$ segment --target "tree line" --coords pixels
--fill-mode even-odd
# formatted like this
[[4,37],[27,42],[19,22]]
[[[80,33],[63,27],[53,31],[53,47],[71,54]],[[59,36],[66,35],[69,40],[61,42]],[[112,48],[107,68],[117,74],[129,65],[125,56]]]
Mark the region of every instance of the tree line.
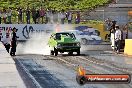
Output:
[[46,9],[53,9],[58,11],[65,10],[65,11],[68,10],[83,10],[81,11],[93,9],[97,7],[97,6],[101,6],[110,2],[112,0],[1,0],[0,3],[0,7],[5,8],[13,7],[11,8],[15,9],[19,7],[23,8],[24,10],[27,6],[31,8],[35,7],[38,8],[41,6],[42,6]]

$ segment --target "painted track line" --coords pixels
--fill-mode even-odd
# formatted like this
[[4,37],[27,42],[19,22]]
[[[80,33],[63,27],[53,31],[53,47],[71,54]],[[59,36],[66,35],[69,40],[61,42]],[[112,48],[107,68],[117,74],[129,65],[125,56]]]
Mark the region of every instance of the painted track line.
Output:
[[18,60],[16,59],[19,63],[28,76],[30,77],[37,88],[43,88],[36,80],[30,73],[23,64],[24,63],[22,63]]

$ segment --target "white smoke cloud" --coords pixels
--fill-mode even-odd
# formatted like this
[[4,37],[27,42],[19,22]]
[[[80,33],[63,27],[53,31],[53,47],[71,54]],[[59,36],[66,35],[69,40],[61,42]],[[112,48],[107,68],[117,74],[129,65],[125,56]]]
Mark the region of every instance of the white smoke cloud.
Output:
[[23,43],[19,43],[17,47],[17,54],[38,54],[49,55],[50,53],[50,49],[47,43],[48,43],[48,41],[50,34],[43,33],[39,34],[41,33],[35,33],[33,34],[32,34],[31,38],[27,41]]
[[16,53],[17,55],[22,54],[39,54],[46,55],[50,55],[50,49],[48,45],[48,41],[50,37],[50,36],[52,33],[53,32],[55,32],[58,27],[59,29],[59,31],[65,31],[71,29],[73,29],[72,25],[65,24],[65,25],[58,24],[54,24],[52,28],[54,29],[52,30],[51,33],[42,32],[40,33],[35,33],[31,34],[31,36],[29,40],[23,43],[18,43],[17,48],[17,52]]

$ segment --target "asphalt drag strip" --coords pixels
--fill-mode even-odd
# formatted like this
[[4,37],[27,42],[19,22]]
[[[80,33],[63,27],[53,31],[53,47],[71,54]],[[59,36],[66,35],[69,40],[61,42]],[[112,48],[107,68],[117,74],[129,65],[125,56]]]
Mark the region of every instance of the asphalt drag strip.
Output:
[[124,74],[128,73],[132,74],[132,70],[125,67],[123,68],[119,66],[115,63],[105,60],[100,60],[92,57],[92,58],[86,55],[78,56],[74,56],[60,55],[56,57],[55,56],[45,55],[35,55],[32,54],[28,55],[19,55],[13,58],[17,61],[18,61],[21,66],[22,69],[23,67],[28,74],[28,75],[32,80],[32,81],[36,86],[36,88],[132,88],[131,82],[130,84],[88,84],[81,86],[78,83],[77,85],[76,78],[78,64],[84,66],[89,74],[122,74],[120,73]]

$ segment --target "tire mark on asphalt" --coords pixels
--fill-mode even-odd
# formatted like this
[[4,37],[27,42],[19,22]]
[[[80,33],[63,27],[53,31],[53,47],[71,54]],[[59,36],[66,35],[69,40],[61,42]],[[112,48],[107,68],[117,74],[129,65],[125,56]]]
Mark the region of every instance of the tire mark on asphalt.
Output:
[[34,62],[33,61],[30,57],[30,59],[21,59],[23,58],[19,59],[17,57],[18,62],[20,63],[22,67],[28,75],[32,80],[33,82],[36,86],[36,88],[54,88],[52,87],[57,88],[67,88],[67,86],[65,86],[65,85],[62,81],[58,79],[52,74],[51,74],[46,70],[44,70],[44,68],[36,63]]
[[33,82],[36,86],[38,88],[42,88],[42,87],[36,80],[33,76],[34,75],[31,75],[29,71],[23,64],[20,60],[16,59],[21,66],[29,77],[31,78]]
[[[128,73],[130,74],[131,71],[121,68],[115,66],[117,65],[114,64],[106,61],[100,60],[94,60],[97,58],[93,58],[92,56],[92,58],[88,56],[86,59],[86,56],[81,57],[83,56],[76,56],[75,58],[84,60],[91,63],[96,64],[98,66],[102,67],[107,68],[107,71],[109,69],[114,71],[116,75],[117,70],[118,72],[119,70],[118,75],[120,71],[121,72],[127,74],[125,73],[129,74]],[[78,67],[79,66],[79,62],[78,65],[76,64],[74,64],[67,60],[66,58],[69,58],[69,56],[65,57],[59,57],[51,56],[47,56],[45,57],[51,58],[56,60],[60,60],[66,64],[69,64],[66,66],[74,66],[75,67],[74,69],[76,72],[77,65]],[[88,70],[87,71],[93,74],[95,73],[96,74],[101,74],[103,73],[92,72],[94,71]],[[132,83],[129,84],[124,86],[127,86],[131,88],[132,88]],[[71,57],[70,55],[70,58],[73,58],[75,56]],[[71,59],[74,60],[76,59]],[[108,72],[107,74],[109,74]],[[108,64],[110,65],[107,65]],[[110,66],[111,65],[113,66]]]

